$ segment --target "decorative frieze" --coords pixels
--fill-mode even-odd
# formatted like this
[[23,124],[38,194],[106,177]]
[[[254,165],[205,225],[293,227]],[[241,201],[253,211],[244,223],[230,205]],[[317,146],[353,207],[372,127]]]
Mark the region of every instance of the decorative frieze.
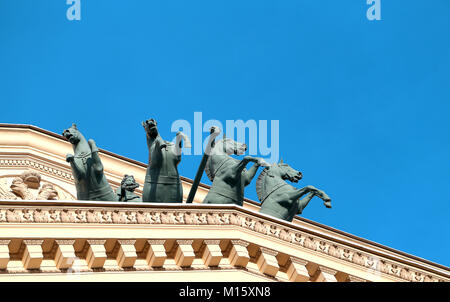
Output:
[[16,158],[18,159],[8,158],[2,158],[0,161],[0,167],[6,167],[4,168],[13,167],[21,167],[33,169],[39,171],[57,178],[67,182],[73,183],[74,179],[72,174],[69,169],[65,170],[49,165],[46,163],[39,162],[35,160],[28,159],[24,159]]
[[[35,206],[31,202],[26,206],[0,205],[0,223],[41,223],[120,224],[133,224],[140,225],[144,224],[173,225],[203,225],[234,226],[259,233],[263,236],[269,236],[318,254],[322,254],[342,262],[348,262],[361,268],[365,271],[371,270],[407,281],[433,281],[446,280],[434,274],[380,256],[376,258],[367,252],[322,238],[297,229],[295,225],[291,227],[234,209],[204,209],[193,206],[188,208],[166,208],[162,209],[141,207],[137,208],[84,206],[64,206],[60,204],[48,202],[50,205]],[[227,256],[231,265],[245,267],[250,259],[246,247],[232,239]],[[184,266],[191,264],[195,256],[189,244],[177,244],[177,265]],[[154,243],[147,254],[149,265],[156,267],[163,265],[165,250]],[[205,247],[204,258],[210,266],[214,266],[220,257],[219,250],[215,247],[210,249]],[[91,267],[99,267],[105,256],[91,258]],[[261,267],[266,268],[265,263],[272,263],[264,257],[260,261]],[[294,264],[291,272],[298,271]],[[101,249],[93,253],[93,255],[99,254]],[[273,267],[272,274],[277,267]]]

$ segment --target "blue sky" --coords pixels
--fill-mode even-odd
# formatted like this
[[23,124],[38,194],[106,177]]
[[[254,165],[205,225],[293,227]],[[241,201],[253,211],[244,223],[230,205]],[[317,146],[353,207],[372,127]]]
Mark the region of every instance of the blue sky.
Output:
[[[327,209],[315,198],[303,212],[304,217],[365,238],[448,266],[450,243],[449,195],[450,173],[450,0],[421,1],[383,0],[381,9],[382,21],[370,21],[365,17],[368,6],[365,0],[289,0],[279,1],[245,0],[173,0],[169,1],[107,0],[81,0],[81,21],[67,21],[65,0],[0,0],[0,122],[30,124],[59,133],[75,121],[85,136],[95,139],[99,147],[143,162],[147,160],[146,140],[140,122],[150,117],[156,117],[163,138],[172,140],[171,123],[179,118],[193,122],[194,112],[202,112],[204,120],[280,120],[280,154],[284,161],[303,172],[304,177],[297,186],[313,185],[326,191],[333,199],[333,209]],[[178,170],[182,175],[193,179],[201,156],[184,156]],[[246,191],[246,197],[257,200],[253,181]],[[202,182],[210,183],[204,175]]]

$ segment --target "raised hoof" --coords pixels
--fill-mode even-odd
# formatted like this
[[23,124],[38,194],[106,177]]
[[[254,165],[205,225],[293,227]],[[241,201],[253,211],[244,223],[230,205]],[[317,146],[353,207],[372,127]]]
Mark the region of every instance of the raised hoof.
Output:
[[66,157],[66,162],[70,162],[69,163],[74,161],[74,155],[72,154],[67,154]]

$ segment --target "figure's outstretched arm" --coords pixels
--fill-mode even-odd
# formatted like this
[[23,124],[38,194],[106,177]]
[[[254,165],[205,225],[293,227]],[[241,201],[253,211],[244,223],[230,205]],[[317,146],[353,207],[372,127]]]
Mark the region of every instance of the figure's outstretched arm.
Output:
[[[245,175],[246,179],[246,186],[250,183],[254,176],[259,166],[269,166],[269,164],[263,160],[263,159],[250,156],[245,156],[244,159],[239,162],[234,168],[233,175],[239,176],[242,172],[249,162],[253,162],[256,164],[249,170],[251,171],[248,175],[248,180],[247,178],[247,174]],[[253,170],[251,169],[254,168]]]
[[237,165],[233,167],[233,172],[232,174],[236,176],[236,177],[240,175],[242,175],[241,174],[243,170],[247,165],[250,161],[257,162],[250,156],[245,156]]
[[260,166],[260,163],[256,162],[258,163],[253,164],[253,166],[249,169],[246,171],[245,176],[245,186],[249,185],[254,177],[257,171]]
[[189,138],[183,132],[179,131],[176,135],[176,141],[173,151],[176,156],[181,156],[182,146],[182,141],[186,142],[185,143],[185,147],[187,148],[191,148],[191,144]]
[[98,147],[97,147],[95,142],[93,139],[89,139],[88,143],[91,149],[91,155],[93,162],[93,167],[95,172],[99,173],[103,172],[103,165],[100,158],[98,154]]
[[162,137],[158,135],[155,139],[154,142],[156,144],[156,148],[157,150],[161,150],[162,148],[166,148],[167,146],[166,142],[162,139]]

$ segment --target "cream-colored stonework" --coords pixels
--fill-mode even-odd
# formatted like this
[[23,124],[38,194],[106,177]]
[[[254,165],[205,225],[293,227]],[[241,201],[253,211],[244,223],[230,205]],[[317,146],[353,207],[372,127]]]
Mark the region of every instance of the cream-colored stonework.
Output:
[[[14,280],[17,276],[32,273],[39,269],[41,273],[65,274],[67,269],[98,275],[100,281],[104,272],[122,272],[153,271],[164,272],[191,269],[214,275],[224,270],[231,272],[245,271],[266,280],[287,281],[349,281],[354,280],[377,281],[450,281],[449,269],[427,263],[417,264],[412,261],[406,262],[398,257],[392,257],[388,254],[374,254],[368,245],[356,244],[348,245],[309,231],[301,226],[272,218],[237,206],[189,204],[149,204],[131,203],[36,201],[0,201],[0,245],[8,246],[9,258],[5,252],[2,264],[7,274],[0,274],[0,279]],[[61,258],[70,259],[70,265],[61,266]],[[147,280],[158,280],[152,273]],[[39,278],[40,274],[34,274],[35,278]]]
[[75,200],[76,198],[66,191],[58,186],[49,182],[52,180],[45,181],[41,181],[41,177],[40,173],[30,170],[26,170],[20,175],[8,175],[0,177],[0,199],[17,200]]
[[[30,126],[0,125],[0,202],[0,281],[250,281],[344,282],[351,281],[450,281],[450,269],[422,259],[302,218],[297,218],[291,223],[258,213],[258,203],[247,200],[243,207],[226,205],[200,204],[209,189],[205,184],[200,187],[193,204],[165,204],[73,201],[76,194],[69,165],[65,161],[65,154],[71,152],[71,146],[58,135]],[[142,188],[146,165],[102,150],[101,155],[107,177],[113,187],[118,186],[124,174],[133,174]],[[11,187],[13,180],[19,177],[26,182],[28,193],[20,198]],[[39,190],[47,183],[58,193],[49,200],[39,200]],[[192,180],[183,177],[184,194],[186,199]],[[22,200],[25,195],[34,200]]]

